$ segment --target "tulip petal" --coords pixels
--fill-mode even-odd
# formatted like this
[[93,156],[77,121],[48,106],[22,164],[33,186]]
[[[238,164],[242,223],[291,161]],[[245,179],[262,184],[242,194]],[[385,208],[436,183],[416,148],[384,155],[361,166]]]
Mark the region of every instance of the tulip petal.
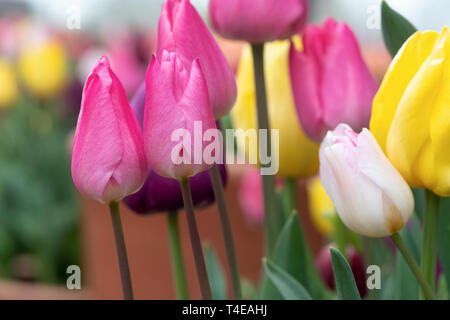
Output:
[[386,196],[394,203],[397,209],[402,215],[403,220],[402,227],[410,219],[414,209],[414,199],[410,188],[399,173],[393,166],[386,157],[373,136],[367,129],[364,129],[358,137],[357,149],[358,165],[362,173],[381,189]]
[[197,12],[188,0],[168,0],[164,5],[160,17],[158,31],[158,55],[161,55],[164,50],[177,53],[185,68],[189,69],[192,63],[195,59],[199,59],[204,76],[208,84],[209,96],[215,117],[219,118],[227,114],[230,110],[236,98],[236,85],[234,75],[217,43],[209,30]]
[[87,80],[83,94],[83,98],[74,141],[72,163],[72,174],[74,182],[81,193],[88,195],[102,202],[118,201],[125,196],[138,190],[144,182],[147,169],[143,148],[143,139],[136,120],[129,105],[124,89],[119,80],[111,70],[107,58],[101,58],[93,72]]

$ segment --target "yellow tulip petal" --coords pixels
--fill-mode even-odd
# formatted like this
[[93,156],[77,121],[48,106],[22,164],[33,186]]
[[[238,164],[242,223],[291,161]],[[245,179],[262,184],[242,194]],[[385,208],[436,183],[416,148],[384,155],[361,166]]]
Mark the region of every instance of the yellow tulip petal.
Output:
[[15,75],[13,69],[11,65],[8,61],[2,59],[0,62],[0,108],[6,108],[12,105],[18,96],[18,89]]
[[49,42],[38,44],[24,50],[19,58],[19,69],[24,83],[33,94],[42,97],[49,97],[58,94],[60,90],[64,87],[66,81],[68,64],[65,51],[61,44],[55,41],[49,41]]
[[[415,187],[426,187],[433,190],[442,178],[439,169],[449,165],[447,154],[444,150],[449,148],[440,149],[436,147],[445,143],[442,138],[448,137],[448,130],[449,118],[441,120],[441,126],[433,123],[436,117],[450,108],[450,79],[449,74],[446,70],[446,49],[448,41],[448,30],[444,29],[437,40],[431,54],[422,64],[419,70],[410,82],[400,101],[390,128],[387,139],[387,153],[392,162],[410,184]],[[449,141],[447,138],[447,146]]]
[[405,91],[409,84],[431,52],[438,36],[438,33],[433,31],[422,32],[416,32],[404,45],[399,51],[393,60],[385,76],[378,92],[374,99],[373,104],[370,126],[371,131],[384,151],[386,152],[386,141],[388,133],[399,103]]
[[[318,145],[306,137],[301,127],[295,110],[290,81],[288,60],[290,41],[277,41],[266,45],[264,50],[265,58],[264,65],[265,69],[268,105],[269,120],[272,129],[279,129],[279,175],[285,177],[298,178],[310,176],[318,171]],[[244,130],[257,128],[256,107],[252,57],[250,47],[248,46],[243,50],[237,76],[238,95],[236,104],[231,113],[234,129],[240,128]],[[247,144],[246,153],[252,152],[256,152],[256,148],[250,151]],[[240,147],[244,147],[241,140]]]
[[334,205],[331,199],[330,199],[321,183],[320,178],[316,177],[309,182],[308,187],[308,197],[310,210],[312,219],[316,227],[323,235],[327,236],[331,236],[333,232],[334,228],[333,224],[333,220],[336,214]]

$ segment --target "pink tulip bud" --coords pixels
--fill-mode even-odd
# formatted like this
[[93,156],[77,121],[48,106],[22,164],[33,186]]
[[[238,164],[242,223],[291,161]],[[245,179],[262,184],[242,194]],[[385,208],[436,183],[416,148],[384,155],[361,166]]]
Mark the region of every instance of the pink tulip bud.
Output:
[[370,119],[372,102],[377,90],[377,85],[367,66],[363,60],[357,40],[349,27],[344,23],[338,23],[332,19],[327,19],[323,26],[312,25],[307,27],[303,35],[303,50],[298,51],[292,43],[289,57],[291,80],[295,103],[298,115],[303,128],[309,137],[320,143],[327,130],[332,130],[340,123],[346,123],[358,132],[364,127],[368,127]]
[[191,64],[193,60],[198,59],[202,68],[207,83],[211,105],[214,115],[218,119],[227,114],[231,109],[235,103],[237,92],[236,84],[234,75],[227,61],[211,33],[195,9],[188,0],[168,0],[163,6],[159,22],[158,31],[158,55],[161,55],[164,50],[177,53],[179,59],[186,69],[190,69]]
[[[164,51],[160,57],[153,56],[146,77],[146,105],[144,113],[144,132],[145,150],[149,164],[156,173],[162,176],[179,180],[185,177],[192,176],[211,167],[213,162],[207,163],[203,156],[204,149],[211,144],[202,139],[210,129],[217,129],[209,100],[207,85],[197,58],[187,71],[177,54]],[[220,143],[214,139],[213,143]]]
[[351,128],[344,124],[340,124],[334,131],[329,131],[323,141],[319,150],[320,164],[320,179],[327,193],[332,200],[341,219],[348,228],[360,234],[371,237],[383,237],[388,236],[402,229],[411,217],[414,209],[414,199],[410,188],[403,178],[388,160],[370,131],[364,128],[358,136]]
[[72,175],[74,183],[80,192],[104,203],[120,200],[124,197],[137,191],[143,184],[147,175],[147,163],[145,157],[142,133],[128,101],[125,91],[120,81],[111,69],[109,61],[106,57],[102,57],[97,63],[87,80],[84,88],[81,106],[73,145],[72,164]]
[[239,40],[244,40],[254,43],[261,43],[275,40],[288,38],[294,34],[299,33],[304,27],[306,23],[308,12],[308,0],[303,0],[210,0],[209,12],[212,24],[215,30],[224,37]]

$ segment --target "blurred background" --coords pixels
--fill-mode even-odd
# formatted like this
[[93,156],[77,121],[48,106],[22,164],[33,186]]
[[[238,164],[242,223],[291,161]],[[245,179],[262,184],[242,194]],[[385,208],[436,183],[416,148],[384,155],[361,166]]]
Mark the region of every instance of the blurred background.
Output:
[[[130,98],[143,80],[147,65],[156,45],[156,29],[160,10],[163,0],[129,0],[125,2],[118,0],[0,0],[0,298],[121,298],[120,285],[109,217],[107,207],[80,197],[74,188],[70,174],[70,157],[72,138],[81,100],[82,86],[93,65],[101,55],[109,55],[114,70],[122,81]],[[165,220],[164,215],[138,216],[123,208],[125,233],[137,298],[173,298]],[[379,0],[311,0],[310,23],[320,23],[328,16],[349,23],[359,39],[365,57],[374,74],[380,81],[391,59],[381,40]],[[227,191],[242,273],[248,280],[248,286],[259,280],[262,249],[261,223],[247,218],[238,199],[243,176],[250,170],[246,167],[228,167],[230,179]],[[389,4],[409,19],[420,30],[430,29],[439,30],[447,23],[450,2],[443,0],[389,0]],[[211,243],[218,253],[220,261],[225,262],[216,210],[213,206],[199,211],[199,222],[202,238]],[[300,212],[314,253],[322,246],[322,237],[309,218],[306,189],[302,181],[299,193]],[[181,230],[189,284],[194,297],[198,293],[185,222],[182,218]],[[65,289],[68,265],[81,265],[83,290],[75,292]],[[232,67],[236,69],[242,44],[218,39]],[[208,0],[191,0],[207,22]]]

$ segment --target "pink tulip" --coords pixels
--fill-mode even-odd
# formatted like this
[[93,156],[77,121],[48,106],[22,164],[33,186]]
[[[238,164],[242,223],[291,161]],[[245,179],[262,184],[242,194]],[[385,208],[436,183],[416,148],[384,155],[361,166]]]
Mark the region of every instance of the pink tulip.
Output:
[[[205,142],[202,138],[207,130],[216,128],[214,117],[211,109],[206,81],[199,63],[198,58],[194,60],[189,70],[185,69],[181,60],[176,53],[164,51],[160,57],[153,56],[146,77],[146,105],[144,113],[144,139],[147,158],[152,169],[161,176],[179,180],[183,178],[192,176],[211,167],[212,163],[208,164],[202,159],[196,162],[196,155],[202,155],[205,148],[209,143]],[[201,138],[200,149],[195,141],[196,136]],[[186,140],[191,145],[185,144]],[[182,134],[174,134],[179,131]],[[179,159],[184,160],[177,163]]]
[[124,197],[137,191],[143,184],[147,175],[147,163],[145,157],[143,139],[139,126],[130,106],[124,89],[120,81],[111,69],[109,61],[106,57],[102,57],[97,63],[87,80],[84,88],[80,112],[74,139],[72,159],[72,175],[74,183],[80,192],[104,203],[120,200]]
[[209,8],[210,19],[215,30],[224,37],[237,40],[245,40],[252,43],[262,43],[275,40],[286,39],[293,35],[302,31],[306,23],[308,14],[308,9],[309,5],[307,0],[258,0],[211,0]]
[[158,33],[158,56],[165,50],[177,53],[179,59],[183,64],[185,69],[189,69],[194,59],[198,59],[202,68],[207,83],[211,105],[214,115],[218,119],[227,114],[233,106],[236,99],[237,92],[235,79],[234,75],[223,54],[211,33],[195,9],[188,0],[168,0],[163,6],[159,22]]
[[291,80],[297,112],[303,128],[309,137],[319,143],[328,130],[332,130],[340,123],[346,123],[358,132],[364,127],[368,127],[370,119],[372,101],[377,90],[377,85],[362,57],[357,40],[349,27],[344,23],[338,23],[332,19],[327,19],[323,26],[312,25],[307,27],[303,35],[303,51],[298,51],[291,43],[290,60],[290,68]]
[[360,234],[370,237],[383,237],[391,235],[403,228],[411,217],[414,209],[414,199],[410,188],[401,175],[388,160],[370,131],[364,128],[358,136],[351,128],[344,124],[340,124],[334,131],[329,131],[323,141],[319,150],[320,164],[320,179],[327,193],[333,202],[342,221],[348,228]]

